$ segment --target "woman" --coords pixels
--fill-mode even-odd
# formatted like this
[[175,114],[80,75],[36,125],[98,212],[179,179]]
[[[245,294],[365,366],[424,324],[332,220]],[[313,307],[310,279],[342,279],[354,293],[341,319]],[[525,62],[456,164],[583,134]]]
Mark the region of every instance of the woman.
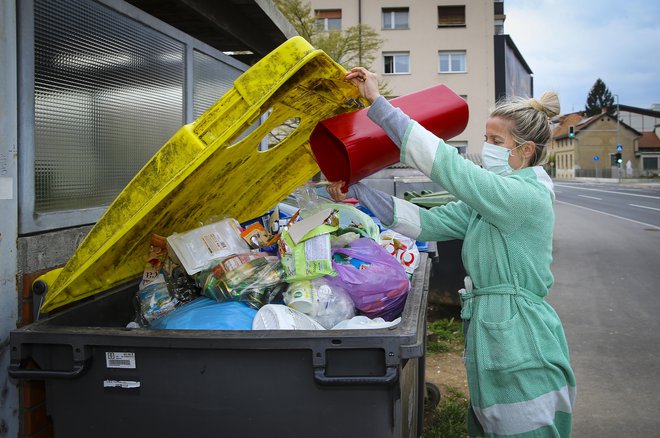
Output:
[[[569,362],[569,354],[561,322],[552,308],[543,300],[554,282],[550,267],[552,260],[552,237],[554,222],[552,181],[541,167],[551,135],[548,118],[560,113],[557,94],[547,93],[540,99],[510,99],[498,104],[487,121],[481,168],[458,155],[457,150],[425,129],[379,95],[376,75],[358,66],[347,73],[346,79],[357,85],[363,97],[372,103],[367,115],[386,131],[388,135],[401,149],[401,161],[417,168],[454,195],[460,201],[427,210],[359,183],[352,186],[352,193],[388,227],[419,241],[463,240],[462,259],[467,272],[466,289],[461,291],[463,320],[466,337],[465,358],[471,403],[468,425],[470,436],[570,437],[572,412],[575,395],[575,378]],[[328,191],[335,201],[347,197],[341,192],[344,182],[330,184]]]

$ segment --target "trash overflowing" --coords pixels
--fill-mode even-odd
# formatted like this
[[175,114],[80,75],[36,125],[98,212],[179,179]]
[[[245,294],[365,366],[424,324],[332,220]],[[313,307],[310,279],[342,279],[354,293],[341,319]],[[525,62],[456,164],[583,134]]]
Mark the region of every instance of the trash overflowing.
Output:
[[238,330],[264,330],[268,329],[311,330],[386,328],[398,324],[411,284],[412,274],[419,263],[419,251],[415,241],[388,229],[381,229],[379,223],[364,210],[348,203],[334,203],[319,197],[313,184],[304,184],[291,195],[298,207],[282,204],[260,217],[241,223],[232,218],[211,218],[196,228],[168,236],[152,235],[143,275],[135,298],[138,315],[128,328]]

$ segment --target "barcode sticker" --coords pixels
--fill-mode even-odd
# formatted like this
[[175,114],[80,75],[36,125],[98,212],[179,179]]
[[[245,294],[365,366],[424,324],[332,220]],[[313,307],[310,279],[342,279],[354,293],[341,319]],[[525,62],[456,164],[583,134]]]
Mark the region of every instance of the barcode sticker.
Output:
[[136,364],[135,353],[131,352],[106,352],[106,368],[115,368],[136,369]]

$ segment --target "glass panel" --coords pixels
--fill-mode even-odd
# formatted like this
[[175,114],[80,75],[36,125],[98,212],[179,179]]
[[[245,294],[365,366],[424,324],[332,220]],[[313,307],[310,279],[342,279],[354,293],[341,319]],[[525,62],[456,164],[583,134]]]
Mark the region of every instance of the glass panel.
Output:
[[454,72],[459,72],[464,71],[463,66],[463,58],[461,55],[457,54],[453,54],[452,56],[451,65],[451,70]]
[[341,28],[341,18],[331,18],[333,19],[328,19],[328,30],[340,30]]
[[407,55],[397,55],[395,58],[395,72],[398,73],[408,73],[409,71],[409,56]]
[[391,29],[392,27],[392,17],[393,13],[391,12],[387,12],[383,11],[383,29]]
[[243,72],[236,68],[196,50],[193,53],[193,117],[196,119],[200,116],[212,105],[219,99],[233,86],[233,81]]
[[448,72],[449,70],[449,55],[447,54],[440,54],[440,71],[443,72]]
[[658,169],[658,158],[654,157],[644,157],[643,160],[643,169],[646,170],[651,170]]
[[35,212],[45,212],[97,207],[109,204],[141,168],[181,125],[183,120],[184,49],[182,44],[97,3],[81,0],[35,0],[35,83]]
[[394,15],[394,27],[397,29],[404,29],[408,28],[408,12],[406,11],[401,11],[399,12],[395,12]]
[[394,73],[394,57],[392,56],[385,56],[384,59],[384,73]]

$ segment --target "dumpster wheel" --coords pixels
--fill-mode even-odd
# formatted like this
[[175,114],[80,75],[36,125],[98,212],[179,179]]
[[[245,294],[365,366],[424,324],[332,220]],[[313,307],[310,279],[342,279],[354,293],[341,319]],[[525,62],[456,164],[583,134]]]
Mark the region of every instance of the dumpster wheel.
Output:
[[424,409],[429,411],[435,409],[439,404],[441,399],[441,395],[439,387],[433,383],[429,382],[425,382],[425,390],[424,405]]

